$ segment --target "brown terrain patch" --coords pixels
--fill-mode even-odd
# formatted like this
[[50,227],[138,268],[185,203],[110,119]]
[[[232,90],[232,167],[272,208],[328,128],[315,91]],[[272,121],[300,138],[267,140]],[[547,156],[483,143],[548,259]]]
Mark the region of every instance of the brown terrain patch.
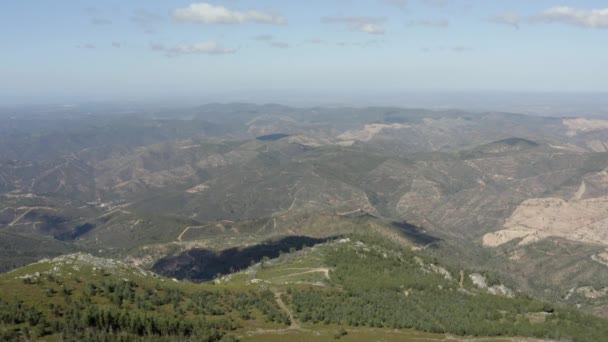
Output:
[[517,208],[506,222],[503,230],[483,235],[483,246],[488,247],[497,247],[515,239],[521,238],[520,245],[525,245],[550,237],[559,237],[571,241],[595,244],[608,245],[608,197],[579,200],[575,199],[568,201],[558,198],[538,198],[526,200]]
[[339,136],[338,135],[338,139],[348,141],[369,141],[384,130],[387,129],[391,129],[396,130],[400,129],[411,128],[411,126],[402,124],[366,124],[363,129],[359,130],[351,130],[344,133]]
[[209,185],[205,183],[204,183],[197,185],[185,191],[188,193],[193,193],[191,194],[203,192],[209,188]]
[[568,136],[574,136],[581,132],[587,132],[599,130],[608,129],[608,120],[587,119],[583,118],[577,118],[573,119],[564,119],[561,123],[569,129],[567,133]]

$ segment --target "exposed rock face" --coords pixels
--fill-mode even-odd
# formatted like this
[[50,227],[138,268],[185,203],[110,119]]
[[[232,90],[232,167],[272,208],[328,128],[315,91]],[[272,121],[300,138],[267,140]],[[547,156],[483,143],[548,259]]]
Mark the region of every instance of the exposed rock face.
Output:
[[122,275],[135,275],[156,277],[155,274],[117,260],[97,257],[86,253],[75,253],[60,256],[52,259],[43,259],[37,262],[40,264],[48,264],[50,267],[49,272],[55,274],[61,274],[79,270],[85,267],[92,267],[93,271],[110,271],[110,272]]
[[591,199],[567,201],[559,198],[538,198],[526,200],[517,208],[506,222],[503,230],[484,235],[482,244],[486,247],[497,247],[515,239],[521,238],[520,245],[528,244],[549,237],[558,237],[573,241],[585,243],[608,245],[608,197],[601,197]]
[[579,118],[573,119],[564,119],[561,123],[565,126],[570,130],[566,133],[570,136],[574,136],[581,132],[587,132],[599,130],[608,129],[608,120],[602,120]]
[[573,288],[569,290],[564,299],[569,300],[574,294],[578,294],[586,298],[591,299],[595,299],[599,298],[604,297],[608,294],[608,288],[604,288],[597,290],[591,286],[583,286],[585,287]]
[[353,140],[362,141],[369,141],[384,130],[388,130],[390,129],[395,130],[409,128],[412,126],[401,124],[366,124],[363,129],[356,131],[348,131],[340,135],[338,138],[342,140],[349,141]]
[[608,266],[608,249],[607,251],[593,255],[591,257],[592,260],[597,262],[603,265]]
[[482,290],[484,290],[491,294],[495,295],[499,295],[509,297],[513,297],[514,295],[513,291],[507,287],[501,284],[498,285],[488,286],[487,282],[484,276],[478,273],[474,273],[469,275],[469,277],[475,286]]
[[191,194],[203,192],[209,188],[209,185],[205,183],[204,183],[197,185],[185,191],[188,193],[193,193]]

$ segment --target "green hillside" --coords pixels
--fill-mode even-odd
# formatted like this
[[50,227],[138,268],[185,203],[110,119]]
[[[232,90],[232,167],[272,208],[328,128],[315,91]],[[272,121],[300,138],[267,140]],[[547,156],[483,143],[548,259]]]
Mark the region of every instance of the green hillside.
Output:
[[[124,111],[91,105],[91,116],[75,110],[52,109],[53,116],[25,111],[0,129],[0,209],[0,272],[7,272],[44,258],[79,252],[120,261],[172,278],[199,283],[244,270],[266,258],[276,258],[341,236],[374,232],[415,249],[454,270],[470,269],[497,279],[514,291],[522,291],[539,300],[578,309],[602,317],[608,317],[608,236],[605,227],[608,217],[608,122],[579,118],[542,118],[508,113],[410,109],[386,107],[356,108],[305,108],[240,103],[207,105],[198,107]],[[403,321],[391,321],[389,325],[421,328],[402,314]],[[322,259],[316,267],[338,269],[339,265]],[[333,289],[347,289],[347,283],[330,283],[316,279]],[[483,334],[505,329],[500,322]],[[465,333],[482,333],[468,326]],[[555,210],[547,203],[558,203],[561,208]],[[379,286],[388,299],[391,292]],[[330,319],[328,326],[343,324]],[[431,329],[443,329],[445,321]],[[340,316],[328,307],[323,311]],[[375,319],[386,319],[380,311]]]
[[213,283],[195,284],[179,282],[115,261],[93,257],[86,254],[74,254],[40,262],[0,276],[0,332],[4,339],[81,340],[195,340],[199,341],[240,340],[280,340],[282,335],[302,339],[316,337],[320,339],[364,340],[371,335],[389,339],[442,340],[441,334],[467,337],[497,337],[491,341],[510,341],[512,336],[580,341],[598,341],[608,334],[607,322],[572,309],[553,306],[512,291],[487,275],[443,266],[431,258],[375,234],[350,236],[285,253],[274,259],[266,258],[244,270],[217,278]]

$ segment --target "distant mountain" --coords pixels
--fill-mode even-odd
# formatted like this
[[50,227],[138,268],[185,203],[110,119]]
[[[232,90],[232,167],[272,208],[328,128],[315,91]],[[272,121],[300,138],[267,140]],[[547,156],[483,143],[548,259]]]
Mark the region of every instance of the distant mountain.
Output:
[[53,116],[24,111],[19,117],[2,117],[0,132],[0,244],[6,252],[0,259],[0,270],[8,271],[42,258],[79,251],[116,259],[173,277],[201,281],[231,270],[221,265],[208,268],[209,260],[221,264],[224,256],[240,256],[265,247],[269,242],[297,237],[317,241],[371,229],[397,240],[417,241],[417,246],[450,266],[495,271],[515,287],[541,299],[577,307],[608,318],[608,286],[605,206],[608,183],[608,122],[600,119],[536,117],[498,112],[477,113],[381,107],[363,108],[294,108],[271,104],[208,104],[200,107],[136,111],[110,107],[87,112],[86,108],[53,111]]

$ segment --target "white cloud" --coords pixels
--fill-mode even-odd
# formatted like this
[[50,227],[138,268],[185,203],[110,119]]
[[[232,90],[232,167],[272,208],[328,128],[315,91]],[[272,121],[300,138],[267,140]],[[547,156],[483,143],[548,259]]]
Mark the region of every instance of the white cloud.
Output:
[[283,49],[287,49],[291,46],[288,43],[279,41],[275,41],[275,37],[273,35],[267,34],[263,34],[252,37],[252,39],[261,42],[265,42],[269,44],[267,45],[274,48]]
[[375,47],[379,46],[384,43],[384,40],[371,39],[364,42],[354,42],[340,41],[335,43],[336,46],[343,47],[357,47],[362,48]]
[[90,22],[94,25],[101,26],[111,25],[112,23],[112,21],[108,19],[95,17],[96,18],[91,18]]
[[563,23],[582,27],[608,29],[608,8],[587,10],[576,9],[569,7],[562,6],[550,8],[542,12],[534,21],[554,23]]
[[281,42],[271,42],[269,45],[272,47],[282,49],[287,49],[291,46],[287,43]]
[[608,8],[601,9],[583,10],[570,7],[561,6],[547,9],[537,15],[523,18],[516,14],[512,13],[502,13],[490,18],[491,22],[518,28],[522,22],[535,23],[559,23],[588,28],[608,29]]
[[328,24],[342,24],[346,25],[350,30],[362,32],[370,34],[379,35],[384,34],[385,30],[382,23],[386,20],[382,18],[370,17],[326,17],[322,18],[322,22]]
[[421,26],[430,27],[441,28],[445,28],[449,26],[449,23],[447,19],[422,19],[418,20],[415,20],[409,21],[405,24],[408,26]]
[[366,33],[371,34],[384,34],[385,32],[384,28],[381,26],[376,24],[370,23],[366,23],[358,27],[359,30]]
[[152,44],[151,49],[155,51],[159,51],[163,52],[170,57],[182,55],[195,54],[220,55],[227,54],[232,54],[236,52],[236,49],[226,48],[217,43],[213,41],[205,42],[194,44],[189,45],[185,44],[179,45],[172,47],[167,47],[161,44]]
[[513,27],[517,29],[519,29],[520,21],[521,23],[521,19],[518,14],[510,13],[501,13],[490,18],[490,21],[497,24],[505,25]]
[[450,51],[459,53],[473,51],[473,48],[466,46],[455,46],[447,48],[450,50]]
[[270,41],[274,39],[274,36],[269,34],[262,34],[260,35],[259,35],[252,37],[253,40],[260,41]]
[[84,49],[95,49],[96,47],[96,46],[90,43],[84,43],[86,44],[81,44],[77,45],[77,48]]
[[252,39],[261,42],[265,42],[271,47],[281,49],[286,49],[290,48],[290,44],[283,42],[279,41],[275,41],[275,37],[272,35],[266,34],[263,34],[252,37]]
[[195,3],[185,8],[180,8],[175,10],[173,14],[174,18],[179,21],[200,23],[207,24],[240,24],[248,22],[267,24],[283,25],[287,23],[287,19],[282,16],[276,14],[254,10],[242,11],[233,11],[221,6],[216,6],[206,3]]
[[324,44],[325,42],[325,41],[319,38],[313,38],[306,40],[305,43],[312,44]]
[[467,46],[440,46],[435,48],[431,47],[425,47],[421,48],[421,51],[425,53],[436,52],[434,51],[445,52],[462,53],[474,51],[475,50],[471,47]]

